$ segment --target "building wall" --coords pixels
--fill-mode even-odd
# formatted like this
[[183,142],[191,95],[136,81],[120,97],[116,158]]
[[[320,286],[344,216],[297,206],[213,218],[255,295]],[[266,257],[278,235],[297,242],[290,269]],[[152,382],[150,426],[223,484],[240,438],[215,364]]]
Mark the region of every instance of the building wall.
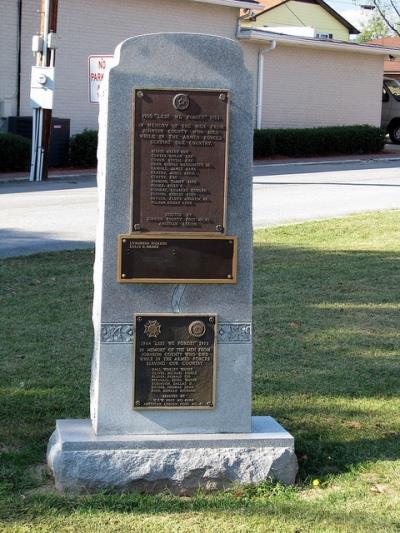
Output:
[[[88,98],[88,55],[112,54],[117,44],[128,37],[148,33],[181,31],[206,33],[235,38],[236,20],[239,15],[239,9],[181,0],[160,0],[153,2],[146,0],[59,0],[59,22],[58,27],[59,47],[56,58],[56,89],[53,115],[58,117],[71,119],[71,133],[79,132],[86,128],[97,128],[98,104],[90,104]],[[36,11],[40,0],[24,0],[24,34],[30,36],[38,30],[38,15]],[[23,66],[21,114],[30,114],[29,95],[31,53],[25,53]]]
[[18,2],[15,0],[1,0],[0,31],[1,46],[0,61],[0,117],[14,115],[17,110],[17,73],[18,51]]
[[380,126],[383,61],[382,56],[304,48],[278,45],[272,53],[266,54],[264,62],[264,89],[262,126],[266,128],[295,127],[293,128],[338,125],[367,124]]
[[315,4],[292,0],[286,3],[259,15],[256,22],[247,23],[243,21],[243,25],[255,27],[278,27],[280,26],[311,27],[315,28],[318,32],[332,33],[333,39],[342,40],[349,40],[349,30],[344,26],[328,12],[320,6]]
[[[57,53],[56,71],[55,116],[71,119],[71,134],[79,132],[86,128],[97,128],[98,105],[88,103],[88,56],[92,54],[112,54],[117,43],[130,36],[157,31],[188,31],[209,33],[234,38],[238,9],[180,0],[161,0],[151,3],[146,0],[59,0],[59,49]],[[368,123],[380,125],[381,82],[383,67],[382,56],[330,51],[279,45],[274,51],[265,55],[263,118],[263,127],[309,127],[323,125]],[[31,115],[29,99],[30,67],[33,62],[30,40],[39,27],[38,0],[23,0],[21,114]],[[14,96],[16,86],[16,48],[10,47],[9,58],[0,53],[3,68],[0,87],[3,95]],[[4,48],[11,38],[16,40],[17,13],[15,0],[4,0],[2,29],[11,31],[0,32],[0,47]],[[256,79],[258,45],[241,41],[246,63]],[[15,114],[17,99],[13,96],[13,110],[8,114]],[[3,25],[6,16],[9,23]]]

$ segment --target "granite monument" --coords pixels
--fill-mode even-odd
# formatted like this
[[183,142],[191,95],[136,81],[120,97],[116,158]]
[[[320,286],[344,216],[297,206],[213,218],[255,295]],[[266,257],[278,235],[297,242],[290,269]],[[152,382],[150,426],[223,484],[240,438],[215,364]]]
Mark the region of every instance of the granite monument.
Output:
[[206,35],[165,33],[140,36],[126,40],[117,47],[114,64],[105,80],[100,104],[98,164],[99,215],[94,276],[95,290],[93,312],[95,339],[92,367],[91,418],[86,420],[59,420],[48,447],[48,462],[59,489],[77,492],[106,489],[159,491],[166,488],[185,495],[201,487],[211,491],[235,483],[253,483],[269,478],[292,484],[297,468],[293,437],[270,417],[251,417],[252,337],[252,181],[253,91],[252,79],[244,64],[241,46],[233,40]]

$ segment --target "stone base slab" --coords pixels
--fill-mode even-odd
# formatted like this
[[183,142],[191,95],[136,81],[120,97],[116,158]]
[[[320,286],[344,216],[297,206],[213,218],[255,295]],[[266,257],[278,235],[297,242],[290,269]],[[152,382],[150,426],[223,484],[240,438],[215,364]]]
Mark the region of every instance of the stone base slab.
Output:
[[288,484],[294,483],[297,470],[297,459],[295,454],[293,437],[271,417],[252,417],[252,433],[221,434],[129,435],[96,436],[93,430],[91,420],[58,420],[55,431],[49,441],[47,457],[48,465],[54,475],[57,490],[75,493],[83,493],[111,489],[119,491],[143,491],[154,493],[167,489],[177,494],[190,494],[201,488],[209,491],[225,488],[232,484],[250,484],[269,479]]

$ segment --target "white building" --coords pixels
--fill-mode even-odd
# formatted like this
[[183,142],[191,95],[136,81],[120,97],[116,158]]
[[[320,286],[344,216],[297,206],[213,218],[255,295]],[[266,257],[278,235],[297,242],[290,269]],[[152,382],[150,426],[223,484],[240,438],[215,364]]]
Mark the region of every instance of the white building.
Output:
[[[247,66],[254,73],[255,91],[262,95],[258,114],[262,127],[309,127],[326,125],[365,124],[379,125],[381,109],[381,84],[384,58],[394,51],[380,46],[368,46],[338,41],[323,41],[313,38],[285,35],[252,28],[243,28],[238,31],[238,20],[241,8],[257,8],[257,2],[252,0],[59,0],[58,33],[59,46],[56,57],[56,89],[53,116],[71,119],[71,133],[81,132],[84,128],[97,128],[98,105],[88,102],[88,56],[93,55],[112,54],[117,44],[126,38],[140,34],[169,31],[207,33],[241,40]],[[40,0],[2,0],[0,10],[0,120],[5,128],[7,116],[31,114],[29,98],[30,68],[33,63],[31,48],[32,37],[38,30]],[[262,83],[257,83],[257,76],[262,69]],[[20,63],[20,78],[17,72]]]

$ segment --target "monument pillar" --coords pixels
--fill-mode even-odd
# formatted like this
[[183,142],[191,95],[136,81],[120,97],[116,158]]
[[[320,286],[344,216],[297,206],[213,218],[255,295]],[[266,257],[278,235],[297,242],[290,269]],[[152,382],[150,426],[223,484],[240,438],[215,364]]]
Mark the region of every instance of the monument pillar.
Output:
[[251,74],[246,70],[240,45],[232,40],[205,35],[164,33],[139,36],[121,43],[116,50],[115,63],[106,79],[100,107],[98,160],[99,218],[96,248],[93,318],[95,339],[92,367],[91,420],[59,420],[49,445],[48,460],[59,489],[76,491],[106,488],[187,491],[203,487],[213,490],[233,482],[251,483],[271,478],[292,484],[297,470],[293,439],[272,417],[251,417],[252,318],[252,194],[253,96]]

